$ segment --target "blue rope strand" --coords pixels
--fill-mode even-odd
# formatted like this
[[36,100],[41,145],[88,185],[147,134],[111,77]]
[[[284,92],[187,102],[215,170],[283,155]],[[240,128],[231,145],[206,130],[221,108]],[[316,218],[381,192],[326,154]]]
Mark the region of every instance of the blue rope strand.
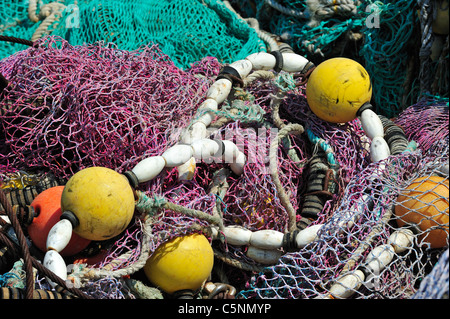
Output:
[[336,168],[338,165],[337,161],[336,161],[332,147],[323,139],[316,136],[311,130],[307,128],[306,131],[307,135],[312,144],[317,144],[325,151],[327,158],[327,160],[331,167]]

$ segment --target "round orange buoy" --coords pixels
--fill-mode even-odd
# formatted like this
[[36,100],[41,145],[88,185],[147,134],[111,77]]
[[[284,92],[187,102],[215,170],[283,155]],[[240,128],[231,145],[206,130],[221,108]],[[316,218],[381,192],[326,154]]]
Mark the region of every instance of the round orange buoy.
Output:
[[192,234],[190,235],[175,238],[159,246],[149,259],[144,267],[144,271],[148,279],[155,285],[170,294],[182,290],[190,290],[194,291],[200,288],[203,283],[209,276],[213,267],[214,253],[206,237],[200,234]]
[[[36,247],[45,252],[46,250],[46,243],[48,234],[50,230],[60,219],[62,213],[61,206],[61,198],[64,186],[55,186],[44,191],[37,195],[31,204],[35,211],[40,214],[32,220],[34,221],[28,227],[28,231],[29,235]],[[64,256],[71,256],[78,253],[88,246],[91,241],[81,237],[72,232],[72,236],[67,246],[59,253]]]
[[395,214],[397,217],[397,223],[399,227],[405,226],[407,224],[416,224],[420,230],[419,238],[423,241],[430,243],[430,248],[440,248],[446,246],[449,233],[449,183],[448,179],[437,176],[431,176],[429,177],[423,177],[415,179],[397,198],[397,204],[395,207]]

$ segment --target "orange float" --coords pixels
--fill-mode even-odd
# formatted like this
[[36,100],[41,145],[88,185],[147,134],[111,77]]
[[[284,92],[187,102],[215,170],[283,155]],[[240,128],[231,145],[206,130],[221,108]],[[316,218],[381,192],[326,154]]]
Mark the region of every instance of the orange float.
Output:
[[[34,218],[32,224],[28,226],[28,233],[34,244],[38,248],[42,251],[46,252],[46,243],[48,234],[50,230],[60,219],[62,213],[61,206],[61,198],[64,186],[55,186],[44,191],[37,195],[31,204],[38,216]],[[83,238],[72,232],[72,236],[68,244],[61,252],[61,256],[71,256],[78,253],[88,246],[91,241],[87,239]]]
[[395,208],[395,214],[397,217],[397,223],[399,227],[414,223],[420,230],[419,238],[423,241],[428,242],[431,248],[440,248],[446,246],[449,233],[449,182],[447,178],[436,176],[422,177],[416,179],[398,196]]
[[73,262],[73,264],[84,264],[91,265],[91,266],[99,263],[105,260],[105,258],[109,255],[109,251],[105,249],[102,249],[98,254],[88,257],[82,257],[76,258]]

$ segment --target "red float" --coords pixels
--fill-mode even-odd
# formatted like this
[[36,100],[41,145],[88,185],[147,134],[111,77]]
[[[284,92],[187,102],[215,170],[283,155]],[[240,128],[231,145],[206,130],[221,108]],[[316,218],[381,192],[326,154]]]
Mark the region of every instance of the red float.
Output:
[[[46,251],[46,242],[49,231],[60,219],[62,213],[61,206],[61,197],[64,187],[65,186],[57,186],[48,189],[42,192],[35,198],[31,204],[38,216],[34,218],[33,222],[28,228],[28,233],[34,245],[44,252]],[[91,241],[81,237],[75,233],[72,233],[72,236],[66,248],[65,248],[59,253],[63,256],[71,256],[78,253],[88,246]]]

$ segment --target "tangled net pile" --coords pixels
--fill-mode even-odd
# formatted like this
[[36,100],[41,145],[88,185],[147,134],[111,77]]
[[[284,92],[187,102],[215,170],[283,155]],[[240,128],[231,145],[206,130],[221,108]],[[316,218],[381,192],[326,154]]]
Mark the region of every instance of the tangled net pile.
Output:
[[2,112],[2,125],[6,133],[2,142],[7,151],[1,156],[3,165],[9,163],[14,167],[41,167],[50,169],[58,178],[67,178],[82,168],[93,165],[123,170],[130,168],[143,158],[160,153],[174,141],[181,132],[178,128],[185,126],[211,83],[211,77],[218,74],[219,64],[216,59],[206,58],[184,72],[179,69],[155,46],[146,47],[140,52],[129,52],[99,45],[71,46],[64,39],[50,38],[40,43],[39,47],[26,50],[2,62],[2,73],[14,81],[4,94],[4,106]]
[[[449,74],[448,69],[448,35],[436,35],[431,30],[432,21],[439,6],[445,7],[445,3],[428,0],[411,1],[405,0],[398,1],[346,0],[331,1],[321,0],[256,0],[252,1],[230,0],[232,4],[238,7],[244,18],[257,18],[260,28],[278,35],[293,47],[295,51],[314,61],[316,65],[326,59],[339,56],[349,57],[361,63],[371,75],[374,91],[372,102],[378,113],[390,118],[396,116],[403,110],[414,103],[426,93],[448,97]],[[439,41],[441,50],[436,57],[430,58],[432,44]],[[415,37],[419,33],[422,37]]]
[[[162,51],[169,56],[176,66],[184,69],[207,56],[213,56],[223,63],[230,63],[237,59],[241,59],[254,52],[265,50],[264,42],[258,37],[256,32],[243,21],[237,18],[220,0],[180,0],[176,1],[158,0],[135,1],[131,0],[44,0],[15,1],[4,0],[0,10],[0,34],[35,41],[46,35],[60,36],[74,45],[103,41],[116,44],[119,49],[131,51],[151,42],[159,44]],[[24,49],[23,44],[0,43],[0,58],[8,57],[12,52]]]
[[[399,228],[394,210],[398,197],[412,181],[419,177],[442,176],[448,189],[449,119],[448,98],[424,92],[418,102],[410,103],[410,97],[402,99],[409,107],[389,107],[395,115],[390,124],[402,128],[409,143],[406,149],[380,162],[371,163],[369,147],[370,141],[363,131],[359,118],[344,124],[333,124],[320,120],[310,111],[305,94],[305,85],[288,73],[267,71],[245,79],[243,87],[235,87],[218,111],[210,127],[211,138],[233,141],[248,159],[241,176],[234,174],[225,163],[198,163],[193,180],[179,181],[177,169],[166,168],[155,179],[139,185],[134,219],[122,234],[106,242],[93,242],[81,255],[66,259],[71,266],[69,277],[84,297],[116,299],[127,298],[163,298],[168,297],[141,274],[147,258],[163,243],[175,237],[201,232],[210,239],[216,260],[210,280],[229,284],[237,288],[237,298],[326,298],[339,278],[363,268],[373,249],[388,246],[390,235]],[[178,141],[182,131],[195,122],[195,113],[226,60],[201,55],[183,69],[166,53],[167,45],[149,45],[131,49],[104,42],[76,45],[60,37],[50,36],[39,40],[32,47],[0,60],[0,72],[10,82],[0,95],[0,186],[11,199],[18,192],[37,193],[56,184],[64,184],[74,173],[86,167],[101,166],[125,173],[146,157],[159,155]],[[435,226],[446,233],[447,241],[444,248],[432,248],[421,241],[421,230],[416,230],[413,245],[395,256],[382,270],[367,277],[362,286],[349,292],[349,298],[364,299],[395,298],[448,298],[448,224]],[[247,256],[248,246],[234,246],[213,236],[214,220],[218,215],[223,226],[240,225],[252,231],[270,229],[285,233],[322,224],[316,239],[305,247],[294,251],[282,251],[282,257],[272,265],[259,264]],[[24,289],[28,270],[17,254],[8,255],[15,263],[5,263],[4,250],[0,250],[0,269],[7,268],[11,270],[0,276],[0,287]],[[341,32],[332,42],[356,26],[362,27],[362,15],[356,24],[340,21],[332,27],[333,32]],[[39,269],[33,289],[51,291],[46,274]],[[334,19],[324,19],[301,30],[330,27]],[[292,41],[296,50],[310,50],[311,46]],[[320,51],[327,57],[333,54],[323,44]],[[379,82],[377,71],[373,69],[373,82]],[[237,59],[245,57],[252,49],[243,51]],[[26,203],[18,203],[26,208],[30,199],[24,195]],[[380,96],[390,96],[379,87]],[[85,263],[93,257],[98,257],[95,262]],[[350,13],[362,12],[360,6]],[[321,38],[308,37],[312,42]],[[442,214],[448,216],[448,208]]]

